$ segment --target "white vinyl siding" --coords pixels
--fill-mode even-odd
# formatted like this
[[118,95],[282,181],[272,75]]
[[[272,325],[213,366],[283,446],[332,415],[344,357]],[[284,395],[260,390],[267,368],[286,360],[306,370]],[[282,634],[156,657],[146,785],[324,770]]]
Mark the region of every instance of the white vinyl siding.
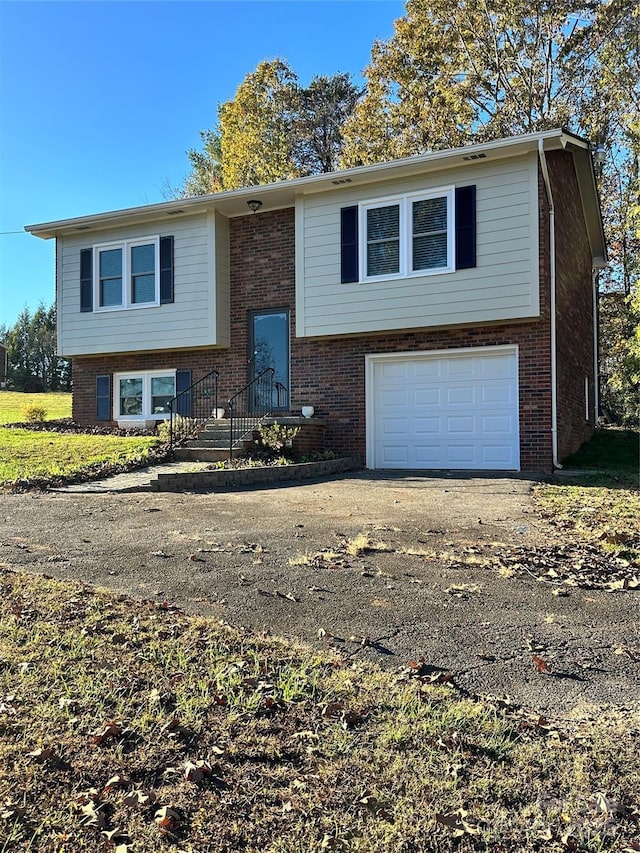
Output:
[[[368,185],[343,187],[335,192],[309,194],[298,198],[296,206],[296,232],[301,242],[297,248],[296,279],[297,335],[303,337],[352,334],[505,321],[539,316],[539,292],[538,183],[536,154],[466,165],[448,172]],[[340,208],[355,204],[364,205],[388,197],[432,192],[453,184],[457,186],[476,185],[477,242],[476,267],[439,275],[414,273],[407,277],[370,279],[351,284],[340,283]],[[359,260],[361,280],[364,261],[361,249]]]
[[[169,217],[143,225],[80,232],[77,236],[58,238],[58,267],[59,355],[64,356],[88,355],[205,346],[228,346],[228,317],[218,317],[216,292],[217,280],[214,246],[217,240],[213,213],[186,217]],[[80,312],[80,250],[98,245],[122,243],[129,241],[144,244],[159,236],[174,235],[174,303],[159,305],[136,305],[134,310]],[[228,235],[224,234],[219,242],[227,241],[226,251],[221,244],[216,254],[221,259],[222,299],[228,299]]]

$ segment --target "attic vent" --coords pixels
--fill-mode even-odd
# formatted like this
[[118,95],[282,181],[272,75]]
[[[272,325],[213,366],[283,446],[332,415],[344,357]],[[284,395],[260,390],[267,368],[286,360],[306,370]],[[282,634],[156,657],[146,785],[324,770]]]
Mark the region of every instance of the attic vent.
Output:
[[477,153],[479,154],[475,154],[463,156],[463,160],[468,161],[476,160],[481,159],[485,159],[487,155],[484,153]]
[[347,184],[352,182],[352,178],[341,178],[343,179],[338,179],[332,180],[332,184],[337,185]]
[[90,226],[88,225],[79,225],[81,226],[76,226],[74,230],[81,231],[90,230]]
[[180,209],[175,209],[170,211],[169,212],[168,210],[167,215],[175,215],[180,214],[184,212],[184,210]]

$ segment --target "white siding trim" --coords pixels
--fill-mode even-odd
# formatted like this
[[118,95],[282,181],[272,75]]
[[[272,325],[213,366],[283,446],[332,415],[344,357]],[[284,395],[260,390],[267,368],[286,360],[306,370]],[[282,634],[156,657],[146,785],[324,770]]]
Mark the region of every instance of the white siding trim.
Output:
[[[374,426],[375,422],[374,397],[375,376],[374,371],[376,364],[383,361],[400,360],[424,358],[450,358],[489,354],[513,354],[516,358],[516,398],[519,402],[519,346],[515,344],[491,346],[469,347],[450,349],[374,354],[365,355],[365,405],[366,427],[366,468],[375,468],[375,441]],[[520,442],[520,409],[518,401],[518,451]]]
[[218,259],[216,249],[216,233],[215,212],[211,212],[207,214],[207,238],[206,251],[209,262],[208,268],[207,283],[208,332],[212,340],[218,340],[217,331],[218,316],[217,318],[216,292],[218,281]]
[[295,247],[295,300],[296,320],[295,337],[305,337],[305,299],[306,295],[305,278],[305,213],[304,196],[298,195],[295,201],[295,233],[294,237]]
[[[56,333],[57,340],[56,349],[56,353],[59,357],[63,352],[63,332],[65,316],[63,309],[63,274],[62,239],[59,237],[55,237],[55,258],[56,268],[55,272],[56,300],[56,324],[57,328]],[[77,308],[80,312],[80,296],[78,292],[78,303]]]
[[538,157],[530,153],[529,158],[530,212],[530,256],[532,284],[531,291],[531,308],[533,316],[540,316],[540,279],[539,238],[540,218],[538,183]]

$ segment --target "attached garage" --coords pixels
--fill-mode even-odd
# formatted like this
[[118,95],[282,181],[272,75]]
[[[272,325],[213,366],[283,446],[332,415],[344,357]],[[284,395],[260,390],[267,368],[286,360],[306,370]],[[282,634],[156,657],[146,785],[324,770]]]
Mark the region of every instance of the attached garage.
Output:
[[367,464],[369,468],[418,469],[519,470],[518,346],[489,346],[480,348],[414,353],[400,353],[367,356]]

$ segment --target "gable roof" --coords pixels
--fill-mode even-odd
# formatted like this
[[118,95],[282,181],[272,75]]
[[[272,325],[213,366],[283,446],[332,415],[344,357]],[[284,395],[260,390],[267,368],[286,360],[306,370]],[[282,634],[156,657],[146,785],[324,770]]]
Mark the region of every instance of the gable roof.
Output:
[[458,148],[435,151],[403,159],[251,187],[85,216],[25,226],[26,231],[44,240],[116,225],[125,225],[216,210],[228,217],[248,215],[247,202],[252,199],[261,200],[261,212],[293,206],[297,197],[327,191],[346,184],[351,186],[455,168],[477,160],[499,160],[536,151],[541,144],[544,151],[567,149],[573,156],[594,263],[605,263],[607,255],[599,201],[589,142],[563,129],[557,129],[490,141]]

